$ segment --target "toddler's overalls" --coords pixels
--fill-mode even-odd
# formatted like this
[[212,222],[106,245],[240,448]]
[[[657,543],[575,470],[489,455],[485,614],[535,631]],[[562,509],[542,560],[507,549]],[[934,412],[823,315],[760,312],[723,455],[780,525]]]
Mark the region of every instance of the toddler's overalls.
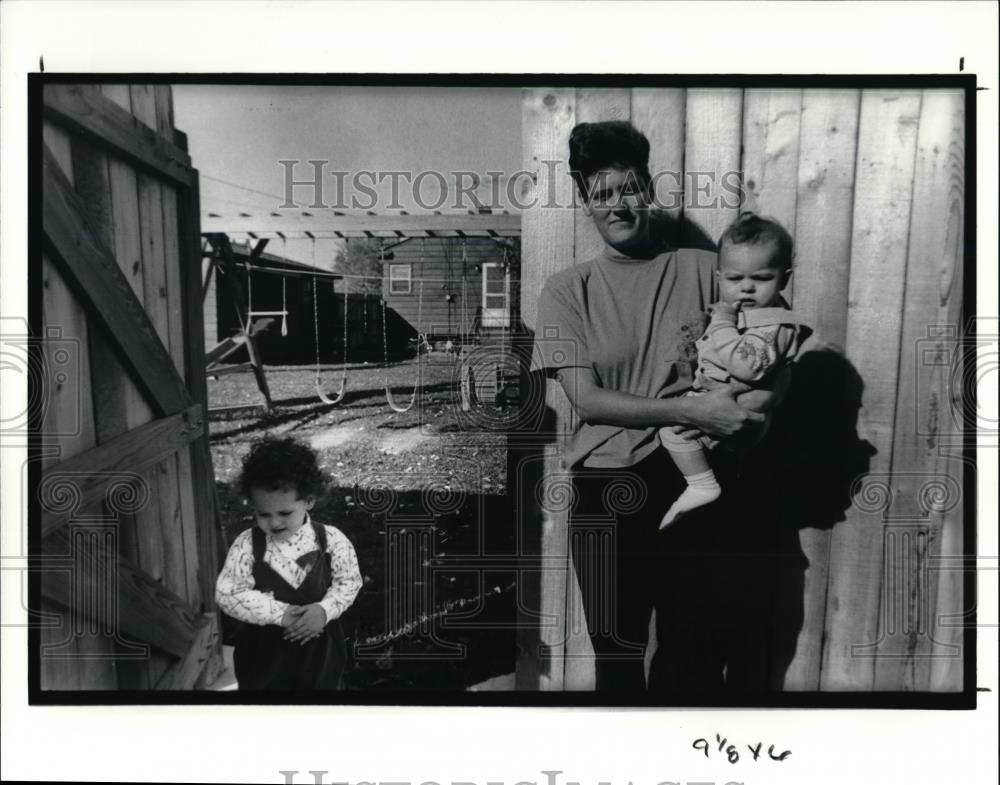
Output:
[[[304,644],[286,641],[282,626],[243,624],[235,642],[234,669],[240,690],[334,690],[342,688],[341,679],[346,659],[346,645],[339,620],[332,620],[318,637]],[[256,590],[272,593],[278,601],[303,606],[318,602],[324,597],[332,582],[332,571],[327,552],[326,530],[322,525],[312,521],[318,548],[298,558],[299,567],[309,572],[301,585],[296,589],[264,562],[266,535],[256,526],[251,533],[254,557],[253,576]]]

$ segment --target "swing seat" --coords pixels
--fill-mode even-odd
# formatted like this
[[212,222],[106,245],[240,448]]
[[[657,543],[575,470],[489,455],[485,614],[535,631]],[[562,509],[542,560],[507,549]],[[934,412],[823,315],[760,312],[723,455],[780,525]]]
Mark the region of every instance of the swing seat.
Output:
[[387,403],[392,410],[398,413],[404,413],[410,410],[413,406],[417,397],[417,390],[415,387],[408,403],[409,404],[403,405],[396,403],[392,395],[390,385],[387,378],[385,384],[385,392]]
[[342,377],[340,381],[340,387],[335,397],[331,398],[324,392],[321,383],[320,379],[317,375],[316,382],[316,392],[321,401],[325,404],[331,405],[338,404],[345,397],[346,391],[346,379]]

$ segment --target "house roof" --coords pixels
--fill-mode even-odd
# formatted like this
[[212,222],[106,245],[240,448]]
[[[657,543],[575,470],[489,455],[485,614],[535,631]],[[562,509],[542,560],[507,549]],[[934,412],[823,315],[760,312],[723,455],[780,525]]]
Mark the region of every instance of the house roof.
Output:
[[315,266],[263,251],[258,255],[257,259],[252,261],[251,255],[254,245],[250,242],[242,242],[234,241],[229,243],[234,263],[241,266],[250,264],[253,269],[260,270],[267,270],[292,276],[313,275],[318,274],[330,279],[339,280],[344,277],[326,268]]

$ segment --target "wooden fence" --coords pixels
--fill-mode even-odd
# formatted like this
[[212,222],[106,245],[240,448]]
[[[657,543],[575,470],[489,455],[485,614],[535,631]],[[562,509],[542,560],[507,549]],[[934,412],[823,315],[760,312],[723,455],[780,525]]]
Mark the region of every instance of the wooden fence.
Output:
[[42,291],[42,332],[48,384],[36,393],[45,397],[39,451],[42,556],[39,669],[41,690],[188,689],[195,685],[221,652],[212,593],[218,562],[213,475],[207,443],[197,176],[184,149],[184,135],[174,131],[170,87],[141,85],[45,85],[43,89],[43,255],[32,275]]
[[[849,475],[841,512],[826,519],[807,504],[785,509],[786,524],[794,527],[808,566],[774,598],[774,627],[794,625],[795,649],[789,666],[771,678],[772,688],[788,690],[962,690],[961,626],[963,544],[960,361],[956,364],[962,330],[965,97],[961,90],[697,89],[528,89],[523,98],[524,163],[536,177],[524,199],[571,201],[573,188],[566,163],[568,133],[578,121],[629,119],[651,140],[651,172],[672,173],[657,180],[657,195],[682,244],[708,245],[744,207],[778,218],[796,240],[795,274],[786,295],[824,340],[843,348],[847,374],[837,376],[831,402],[851,410],[850,395],[859,395],[855,443],[867,447],[867,471]],[[545,397],[559,437],[544,449],[542,491],[514,489],[524,510],[534,515],[545,564],[537,586],[524,585],[533,632],[524,632],[518,684],[521,689],[590,689],[593,675],[585,632],[579,628],[580,600],[568,561],[565,505],[529,502],[558,497],[561,441],[575,423],[559,386],[550,380]],[[536,327],[537,295],[549,274],[597,255],[601,240],[583,211],[535,207],[523,213],[522,315],[529,330]]]

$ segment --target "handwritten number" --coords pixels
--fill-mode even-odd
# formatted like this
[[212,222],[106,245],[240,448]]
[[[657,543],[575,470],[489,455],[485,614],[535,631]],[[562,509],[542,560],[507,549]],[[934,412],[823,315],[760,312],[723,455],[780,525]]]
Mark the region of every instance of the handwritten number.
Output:
[[774,755],[774,745],[771,745],[768,750],[768,753],[772,760],[778,761],[782,761],[786,758],[792,754],[789,750],[784,751],[777,756]]
[[[728,744],[728,739],[717,733],[715,739],[718,745],[718,751],[726,755],[729,763],[734,764],[740,760],[740,755],[735,744]],[[767,751],[770,759],[779,762],[783,761],[793,753],[788,750],[775,754],[775,745],[771,744]],[[710,757],[708,740],[704,738],[698,738],[691,744],[694,749],[702,751],[706,758]],[[755,762],[760,759],[763,742],[759,742],[755,745],[745,745],[752,755]]]

